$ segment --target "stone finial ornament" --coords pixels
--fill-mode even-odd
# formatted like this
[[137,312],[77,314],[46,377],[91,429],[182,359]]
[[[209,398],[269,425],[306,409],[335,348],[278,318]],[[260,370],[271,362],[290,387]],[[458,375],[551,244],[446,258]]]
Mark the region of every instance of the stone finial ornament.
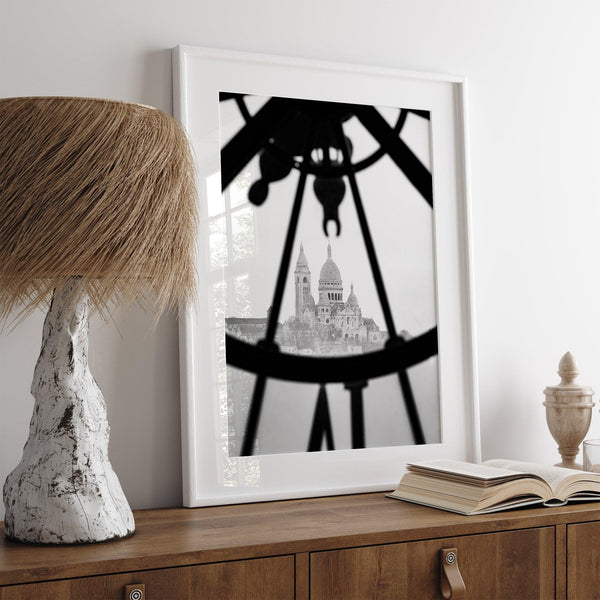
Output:
[[579,446],[587,434],[591,420],[593,403],[591,399],[593,394],[592,387],[582,386],[576,383],[576,379],[579,374],[575,360],[571,353],[567,352],[560,360],[558,370],[561,381],[557,386],[549,386],[544,389],[547,424],[554,439],[558,444],[558,450],[563,460],[555,466],[577,469],[582,469],[582,465],[574,463],[579,450]]

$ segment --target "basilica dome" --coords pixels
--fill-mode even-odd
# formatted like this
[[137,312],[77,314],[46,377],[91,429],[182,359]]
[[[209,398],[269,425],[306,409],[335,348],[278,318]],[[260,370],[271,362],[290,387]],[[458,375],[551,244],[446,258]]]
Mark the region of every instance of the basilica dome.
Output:
[[328,245],[328,256],[320,271],[319,282],[328,283],[341,283],[341,276],[340,271],[338,267],[331,257],[331,247],[332,246]]
[[322,281],[333,282],[341,281],[341,275],[339,269],[334,261],[330,258],[328,258],[321,268],[320,275],[319,279]]

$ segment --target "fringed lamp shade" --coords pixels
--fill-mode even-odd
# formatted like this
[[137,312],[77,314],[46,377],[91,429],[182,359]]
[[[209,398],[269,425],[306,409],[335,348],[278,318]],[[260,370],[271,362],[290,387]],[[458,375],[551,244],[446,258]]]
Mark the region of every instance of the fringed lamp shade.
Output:
[[116,304],[154,298],[156,314],[190,300],[194,294],[194,256],[197,225],[193,167],[189,144],[181,127],[169,116],[155,108],[106,100],[52,97],[0,99],[0,323],[23,316],[36,307],[51,302],[44,324],[41,352],[35,368],[31,391],[36,401],[21,463],[8,475],[3,491],[6,535],[19,541],[52,544],[91,542],[123,538],[134,533],[133,516],[107,455],[109,430],[104,400],[87,364],[88,302],[106,316]]
[[193,250],[196,230],[196,203],[191,153],[185,133],[174,119],[160,110],[135,104],[105,100],[59,97],[0,99],[0,322],[16,310],[27,311],[49,300],[54,288],[62,287],[70,276],[78,276],[93,305],[103,312],[115,303],[144,299],[151,292],[158,312],[191,298],[194,288]]

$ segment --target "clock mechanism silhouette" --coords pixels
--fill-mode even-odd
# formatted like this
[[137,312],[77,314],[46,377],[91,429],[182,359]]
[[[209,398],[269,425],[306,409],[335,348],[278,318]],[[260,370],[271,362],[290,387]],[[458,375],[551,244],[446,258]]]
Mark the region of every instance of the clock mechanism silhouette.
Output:
[[[264,335],[257,343],[250,343],[226,333],[226,364],[256,375],[240,455],[251,456],[254,452],[267,381],[271,378],[293,382],[318,384],[319,388],[306,451],[320,451],[324,442],[328,450],[335,450],[327,390],[327,384],[342,384],[349,394],[352,448],[365,448],[365,411],[363,391],[371,379],[393,374],[397,374],[400,400],[404,406],[415,445],[427,442],[407,370],[438,354],[437,326],[411,338],[399,332],[395,323],[358,182],[361,173],[385,156],[389,157],[427,205],[433,209],[432,174],[400,136],[410,113],[423,119],[430,120],[429,111],[398,108],[398,116],[391,125],[374,106],[289,98],[271,97],[252,115],[243,94],[221,92],[219,102],[234,102],[245,123],[221,149],[221,183],[224,192],[251,160],[257,156],[261,177],[253,182],[248,192],[248,199],[257,208],[269,200],[269,186],[297,171],[298,179]],[[301,208],[308,179],[312,179],[314,193],[322,208],[322,221],[319,225],[327,236],[332,225],[338,237],[343,228],[338,211],[349,187],[375,288],[387,329],[388,339],[382,348],[371,352],[330,357],[301,355],[282,352],[275,341],[286,281],[290,268]],[[344,125],[356,118],[376,143],[376,150],[353,163],[353,141],[345,134]]]

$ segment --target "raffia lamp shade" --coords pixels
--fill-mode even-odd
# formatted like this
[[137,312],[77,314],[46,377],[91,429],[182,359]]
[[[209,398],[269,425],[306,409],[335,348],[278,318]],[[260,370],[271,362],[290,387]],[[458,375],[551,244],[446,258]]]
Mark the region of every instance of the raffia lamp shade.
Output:
[[160,110],[136,104],[107,100],[60,97],[35,97],[0,99],[0,322],[16,310],[27,311],[49,300],[54,288],[62,287],[71,276],[80,276],[80,286],[87,291],[92,305],[103,311],[115,304],[153,297],[158,312],[189,300],[194,292],[193,250],[197,231],[193,163],[186,135],[174,119]]
[[197,222],[193,161],[185,133],[172,117],[154,108],[129,103],[94,99],[58,97],[0,99],[0,323],[22,317],[38,306],[50,304],[44,324],[40,355],[35,368],[31,392],[36,402],[21,463],[8,475],[3,491],[6,535],[18,541],[47,544],[85,543],[118,539],[134,534],[133,515],[108,458],[109,429],[104,399],[88,367],[88,305],[98,309],[106,317],[117,304],[152,300],[157,314],[193,299],[195,287],[194,257]]

